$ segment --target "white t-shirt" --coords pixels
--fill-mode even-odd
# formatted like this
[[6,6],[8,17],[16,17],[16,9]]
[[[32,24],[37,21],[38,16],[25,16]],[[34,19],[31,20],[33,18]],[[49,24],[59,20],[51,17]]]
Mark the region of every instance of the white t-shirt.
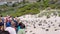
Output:
[[16,34],[16,33],[15,29],[11,27],[8,27],[4,30],[7,31],[11,34]]

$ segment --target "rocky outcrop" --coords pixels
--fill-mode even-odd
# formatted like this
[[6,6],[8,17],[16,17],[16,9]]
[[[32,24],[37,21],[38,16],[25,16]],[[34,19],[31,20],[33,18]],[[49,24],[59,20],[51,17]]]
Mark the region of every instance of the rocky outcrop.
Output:
[[[25,30],[26,34],[60,34],[60,17],[57,15],[57,17],[54,13],[50,13],[52,14],[47,18],[47,16],[37,17],[37,15],[26,15],[19,17],[22,23],[23,22],[25,24],[26,28]],[[60,11],[60,10],[48,9],[50,10],[46,9],[42,11],[41,14],[44,14],[42,13],[46,12],[49,13],[47,12],[53,11],[57,14],[57,11]],[[39,14],[38,13],[38,15],[39,15]]]

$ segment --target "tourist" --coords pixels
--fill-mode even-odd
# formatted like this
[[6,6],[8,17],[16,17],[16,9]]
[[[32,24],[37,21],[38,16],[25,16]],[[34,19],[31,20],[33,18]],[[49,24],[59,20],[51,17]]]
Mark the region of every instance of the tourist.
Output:
[[6,18],[6,27],[10,27],[11,25],[11,18],[12,17],[8,16]]
[[11,34],[16,34],[15,23],[14,21],[11,21],[11,27],[8,27],[4,30],[7,31]]
[[22,22],[18,25],[20,25],[20,29],[19,29],[17,34],[25,34],[25,26]]
[[0,16],[0,30],[4,30],[3,27],[4,23],[3,25],[2,20]]

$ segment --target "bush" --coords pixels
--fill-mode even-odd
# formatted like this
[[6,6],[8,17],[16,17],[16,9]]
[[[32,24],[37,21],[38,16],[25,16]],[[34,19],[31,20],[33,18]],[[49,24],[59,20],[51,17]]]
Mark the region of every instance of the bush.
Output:
[[[31,3],[26,2],[24,5],[23,2],[19,3],[14,3],[13,6],[9,6],[5,5],[0,6],[0,12],[1,10],[0,14],[2,14],[4,16],[8,15],[7,14],[11,15],[15,17],[16,16],[21,16],[27,14],[35,14],[40,13],[40,10],[42,10],[48,7],[50,7],[54,9],[57,7],[58,9],[60,6],[60,5],[53,4],[49,4],[49,0],[44,0],[43,2],[39,2]],[[2,11],[2,9],[3,9],[3,10]]]

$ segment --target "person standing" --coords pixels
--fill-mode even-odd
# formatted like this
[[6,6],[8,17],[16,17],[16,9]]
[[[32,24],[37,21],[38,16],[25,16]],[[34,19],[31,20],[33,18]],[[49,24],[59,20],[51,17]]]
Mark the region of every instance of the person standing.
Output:
[[25,31],[25,25],[21,22],[20,24],[19,22],[20,28],[17,33],[18,34],[26,34]]
[[11,26],[6,28],[5,31],[7,31],[11,34],[16,34],[15,23],[14,21],[11,21]]

